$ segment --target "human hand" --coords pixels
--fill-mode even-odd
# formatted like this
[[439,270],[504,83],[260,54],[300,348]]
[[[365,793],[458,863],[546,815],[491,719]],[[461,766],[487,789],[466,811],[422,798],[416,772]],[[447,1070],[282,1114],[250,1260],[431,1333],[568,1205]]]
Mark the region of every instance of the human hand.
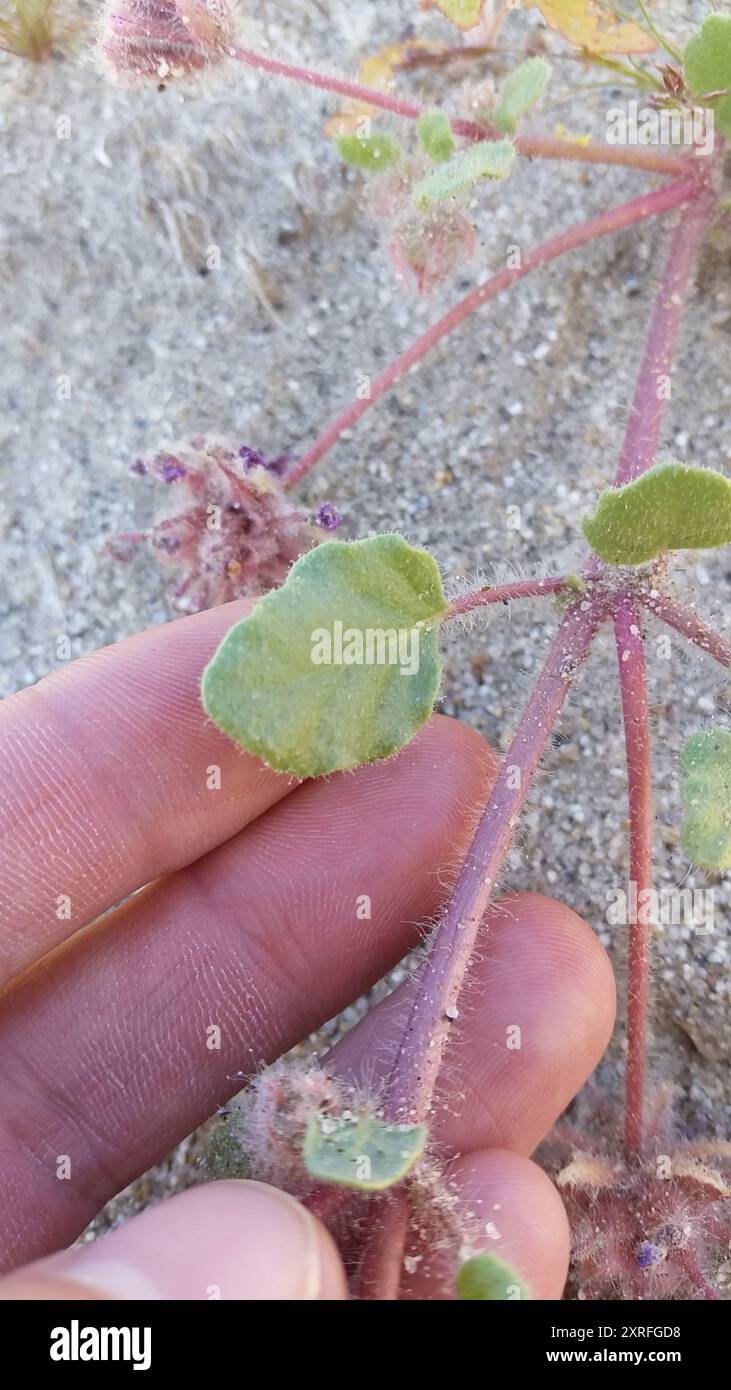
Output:
[[[494,772],[495,758],[475,731],[438,715],[396,759],[299,786],[235,747],[207,721],[199,702],[199,673],[245,605],[233,604],[149,631],[64,668],[0,706],[0,1158],[5,1198],[0,1211],[0,1268],[16,1271],[0,1281],[4,1298],[339,1299],[347,1296],[342,1264],[327,1230],[292,1199],[259,1184],[228,1182],[197,1187],[147,1211],[102,1240],[61,1252],[111,1196],[157,1161],[241,1086],[240,1075],[253,1073],[330,1018],[387,972],[419,938],[419,926],[439,911]],[[456,1192],[492,1226],[484,1245],[503,1254],[538,1299],[560,1297],[568,1263],[568,1228],[560,1197],[529,1156],[592,1069],[605,1047],[613,1023],[614,985],[606,955],[591,930],[566,906],[526,893],[495,904],[448,1056],[448,1094],[433,1127]],[[405,997],[402,988],[370,1012],[331,1052],[327,1066],[377,1081],[395,1048]],[[405,1283],[406,1298],[450,1298],[451,1271],[424,1249]],[[522,1048],[506,1048],[506,1030],[519,1023]],[[371,898],[371,919],[356,916],[356,899]],[[209,1047],[211,1025],[220,1030],[220,1048]]]

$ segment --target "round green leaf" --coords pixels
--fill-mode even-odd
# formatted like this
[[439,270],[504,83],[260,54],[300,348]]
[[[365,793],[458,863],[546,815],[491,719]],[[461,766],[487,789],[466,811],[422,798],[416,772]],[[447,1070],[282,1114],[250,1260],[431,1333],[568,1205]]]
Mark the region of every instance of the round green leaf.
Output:
[[387,1189],[403,1179],[423,1153],[427,1136],[426,1127],[411,1125],[388,1125],[365,1113],[355,1116],[336,1118],[313,1114],[310,1118],[303,1148],[303,1159],[308,1172],[317,1180],[365,1191],[379,1191]]
[[463,1262],[457,1273],[457,1294],[460,1301],[510,1301],[525,1300],[529,1298],[527,1288],[514,1269],[493,1252],[485,1252]]
[[393,164],[399,156],[399,148],[395,141],[384,135],[360,136],[352,134],[342,134],[337,139],[338,148],[342,158],[352,166],[373,172],[382,170]]
[[431,204],[448,199],[470,188],[483,179],[502,179],[508,174],[515,155],[514,147],[508,139],[497,141],[481,141],[462,151],[427,175],[415,186],[413,196],[415,204],[423,210],[427,209]]
[[468,30],[478,25],[483,9],[485,0],[437,0],[437,5],[444,15],[448,18],[458,27],[463,30]]
[[418,135],[422,150],[434,163],[443,163],[450,159],[454,153],[456,147],[452,133],[450,121],[444,113],[437,111],[423,113],[419,120],[417,127]]
[[547,61],[539,57],[533,57],[526,60],[507,76],[501,86],[497,104],[492,114],[492,120],[495,127],[506,134],[514,134],[521,117],[541,96],[549,80],[551,70]]
[[716,125],[724,135],[731,136],[731,17],[713,13],[706,18],[700,31],[688,41],[684,53],[684,76],[691,93],[699,98],[718,92],[727,93],[707,103],[713,108]]
[[601,496],[595,514],[583,520],[582,530],[593,550],[603,559],[611,563],[631,565],[646,562],[667,551],[718,547],[731,541],[731,482],[714,470],[691,467],[677,462],[658,465],[625,486],[608,490]]
[[708,728],[685,741],[680,756],[681,792],[685,812],[682,836],[682,850],[701,868],[713,871],[731,868],[731,733],[720,729]]
[[305,554],[293,566],[284,585],[261,598],[251,615],[231,628],[202,676],[202,699],[205,710],[222,730],[277,770],[309,778],[385,758],[402,748],[431,714],[441,675],[436,621],[447,606],[435,560],[394,533],[355,542],[326,542]]

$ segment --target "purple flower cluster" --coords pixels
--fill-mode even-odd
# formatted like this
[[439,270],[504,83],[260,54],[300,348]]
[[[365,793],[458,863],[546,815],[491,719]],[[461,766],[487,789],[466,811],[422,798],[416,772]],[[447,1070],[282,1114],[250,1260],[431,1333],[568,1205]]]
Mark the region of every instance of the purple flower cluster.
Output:
[[161,561],[174,569],[176,585],[173,597],[174,606],[187,612],[206,609],[243,596],[258,597],[282,583],[295,559],[323,539],[322,532],[336,529],[342,518],[332,503],[325,503],[311,516],[290,502],[281,481],[290,463],[286,455],[270,460],[246,444],[237,449],[198,437],[178,453],[160,452],[148,460],[138,459],[131,466],[133,473],[150,476],[170,487],[176,505],[155,523],[148,533],[129,533],[116,537],[110,546],[117,559],[128,560],[140,543],[149,543]]

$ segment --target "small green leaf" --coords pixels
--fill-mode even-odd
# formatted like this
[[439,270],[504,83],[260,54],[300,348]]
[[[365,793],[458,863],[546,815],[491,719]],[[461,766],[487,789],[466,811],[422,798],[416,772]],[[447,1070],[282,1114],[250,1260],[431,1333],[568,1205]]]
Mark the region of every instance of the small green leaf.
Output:
[[667,551],[683,549],[702,549],[718,547],[731,541],[731,482],[714,470],[692,467],[675,461],[655,466],[633,482],[602,493],[594,516],[583,519],[583,533],[595,552],[609,563],[632,565],[646,562]]
[[535,57],[526,60],[507,76],[501,86],[496,107],[492,114],[492,121],[496,128],[506,134],[515,133],[519,120],[532,105],[539,99],[546,87],[551,73],[550,65],[543,58]]
[[483,178],[500,179],[506,176],[514,159],[515,151],[511,142],[507,139],[498,141],[481,141],[460,152],[449,161],[425,176],[415,187],[413,197],[417,206],[424,211],[430,204],[450,198],[471,187]]
[[460,1267],[457,1274],[457,1293],[459,1301],[510,1301],[527,1300],[530,1296],[525,1285],[515,1270],[493,1252],[485,1252],[466,1260]]
[[337,1118],[315,1115],[310,1117],[303,1147],[303,1159],[308,1172],[318,1180],[365,1191],[382,1191],[402,1180],[422,1155],[428,1133],[425,1127],[412,1125],[388,1125],[366,1113],[348,1118]]
[[685,813],[682,837],[682,849],[694,863],[705,870],[723,870],[731,867],[731,733],[721,729],[709,728],[687,739],[680,753],[681,792]]
[[387,136],[380,134],[369,136],[359,136],[352,134],[343,134],[337,137],[338,148],[342,158],[353,167],[377,172],[388,167],[396,161],[399,156],[399,146]]
[[424,113],[419,119],[417,129],[422,150],[434,163],[443,163],[450,159],[454,153],[456,147],[452,133],[450,121],[444,113],[437,111]]
[[222,730],[277,770],[308,778],[386,758],[403,747],[431,714],[442,674],[435,623],[447,606],[434,558],[392,533],[354,542],[327,541],[303,555],[293,566],[284,585],[261,598],[252,613],[229,631],[202,676],[202,699],[205,710]]
[[481,16],[485,0],[437,0],[437,5],[444,15],[462,30],[468,30],[477,26]]
[[711,93],[722,92],[727,94],[705,103],[713,108],[716,125],[724,135],[731,137],[731,17],[713,13],[706,18],[700,31],[688,41],[684,53],[684,73],[686,82],[692,94],[697,98],[708,97]]

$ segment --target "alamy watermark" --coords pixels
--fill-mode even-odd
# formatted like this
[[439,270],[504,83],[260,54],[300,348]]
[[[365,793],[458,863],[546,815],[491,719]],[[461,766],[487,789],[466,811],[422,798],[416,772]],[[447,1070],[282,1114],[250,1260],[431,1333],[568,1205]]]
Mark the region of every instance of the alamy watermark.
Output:
[[421,629],[417,627],[409,629],[382,629],[345,627],[341,620],[335,620],[331,628],[316,628],[310,634],[312,663],[316,665],[398,666],[402,675],[413,676],[417,674],[419,667]]
[[650,106],[641,106],[636,99],[631,99],[624,107],[611,107],[606,114],[607,129],[606,136],[608,144],[628,146],[671,145],[693,147],[699,156],[709,156],[714,150],[714,112],[704,107],[660,109]]
[[606,920],[609,925],[635,925],[686,926],[703,935],[713,932],[715,907],[714,889],[666,888],[658,890],[652,888],[639,890],[636,881],[630,881],[627,892],[624,888],[608,890]]

